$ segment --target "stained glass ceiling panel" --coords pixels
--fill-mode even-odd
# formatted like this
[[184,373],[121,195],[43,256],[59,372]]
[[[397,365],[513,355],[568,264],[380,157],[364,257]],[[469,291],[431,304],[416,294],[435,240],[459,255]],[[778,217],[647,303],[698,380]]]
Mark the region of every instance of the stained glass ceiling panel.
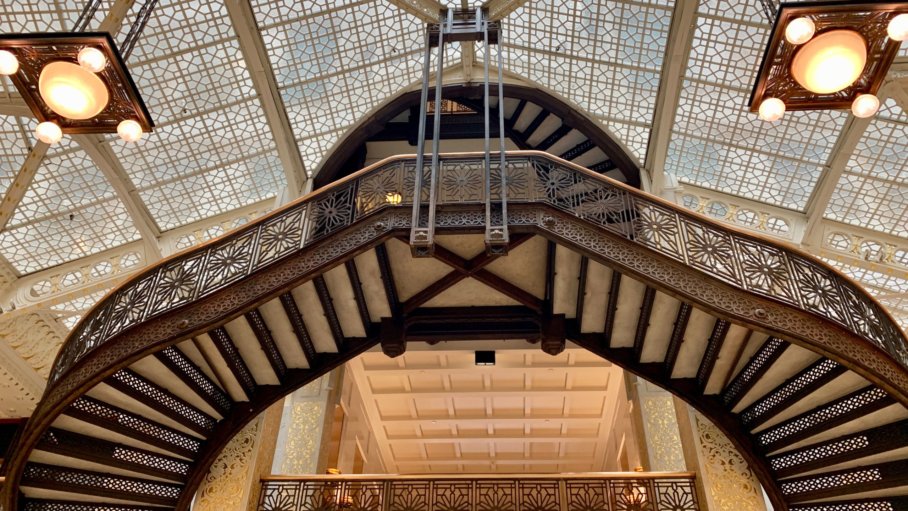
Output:
[[21,201],[8,226],[0,235],[0,253],[21,273],[29,273],[87,256],[139,239],[139,234],[122,203],[117,197],[111,184],[83,151],[68,137],[50,150],[40,166],[32,184]]
[[746,106],[770,30],[758,2],[730,2],[719,0],[707,0],[700,3],[697,23],[666,164],[666,171],[692,184],[791,209],[803,211],[848,116],[846,112],[788,112],[780,122],[766,123],[748,111]]
[[167,230],[275,196],[285,185],[284,173],[277,156],[274,140],[248,72],[224,2],[160,0],[129,62],[130,70],[157,124],[155,131],[134,145],[113,142],[115,151],[159,227]]
[[506,68],[561,94],[604,124],[642,162],[645,157],[670,21],[672,2],[633,3],[599,0],[567,0],[549,1],[535,0],[518,9],[505,20]]
[[[424,25],[417,18],[386,2],[304,2],[303,6],[287,9],[284,1],[253,0],[253,5],[289,118],[307,170],[311,175],[327,151],[354,122],[393,94],[421,79]],[[446,57],[447,62],[455,63],[459,60],[457,44]]]
[[826,217],[870,229],[908,238],[908,114],[891,99],[884,102],[879,113],[871,122],[858,144],[839,181],[826,209]]

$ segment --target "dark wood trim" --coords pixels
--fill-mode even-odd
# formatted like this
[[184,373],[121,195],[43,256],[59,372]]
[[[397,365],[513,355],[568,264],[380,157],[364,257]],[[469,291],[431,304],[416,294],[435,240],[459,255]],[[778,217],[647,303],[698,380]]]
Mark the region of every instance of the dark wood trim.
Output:
[[703,392],[707,385],[731,325],[728,321],[721,319],[717,319],[707,344],[707,347],[701,360],[696,377],[699,389]]
[[401,311],[401,304],[397,290],[387,250],[384,244],[377,244],[374,249],[378,262],[381,277],[390,309],[393,316],[399,315]]
[[231,337],[224,327],[219,327],[209,332],[209,335],[232,374],[239,384],[245,393],[250,399],[254,396],[257,386],[257,384]]
[[560,158],[569,161],[571,161],[588,152],[595,147],[595,143],[591,140],[588,139],[576,145],[567,151],[560,155]]
[[589,167],[590,170],[597,173],[603,174],[617,168],[616,164],[610,159],[597,163]]
[[[182,485],[113,474],[106,472],[98,472],[66,467],[60,467],[39,463],[29,463],[23,473],[21,485],[28,487],[118,499],[164,506],[173,506],[181,494]],[[146,489],[138,492],[137,488]],[[90,483],[94,480],[95,484]]]
[[868,386],[835,400],[821,405],[788,420],[760,432],[755,435],[759,444],[763,446],[765,452],[770,453],[814,436],[835,427],[852,421],[896,403],[895,399],[885,392],[873,386]]
[[547,109],[543,108],[531,122],[526,129],[521,132],[522,137],[527,140],[532,137],[535,132],[539,127],[551,114]]
[[517,123],[527,104],[528,103],[526,99],[520,99],[518,104],[514,111],[509,118],[506,119],[506,128],[513,129],[516,123]]
[[295,335],[309,366],[312,367],[316,357],[316,352],[312,340],[296,302],[291,293],[287,292],[280,295],[279,299],[283,307],[284,311],[290,322]]
[[908,420],[903,420],[856,433],[835,438],[831,440],[810,445],[769,457],[769,463],[779,478],[785,478],[812,471],[819,470],[841,463],[859,459],[908,446]]
[[155,357],[197,395],[204,400],[222,416],[228,413],[233,403],[229,396],[198,367],[179,349],[175,346],[171,346],[156,353]]
[[330,293],[326,282],[323,275],[318,275],[312,279],[314,286],[332,335],[336,347],[338,351],[343,351],[343,346],[344,334]]
[[780,339],[773,337],[769,337],[743,368],[723,390],[721,396],[722,402],[730,409],[734,408],[737,404],[783,354],[790,344]]
[[185,482],[191,466],[190,462],[151,451],[109,441],[65,430],[51,428],[35,449],[87,461],[180,483]]
[[249,312],[244,315],[260,346],[279,381],[282,381],[285,376],[287,369],[286,364],[274,340],[270,330],[267,325],[259,310],[256,309]]
[[537,150],[546,151],[561,140],[565,136],[572,131],[572,127],[566,124],[562,124],[551,134],[546,137],[535,149]]
[[[830,499],[860,492],[868,492],[893,488],[908,485],[908,461],[900,460],[873,465],[867,465],[784,480],[780,484],[789,501],[793,503],[813,501],[820,499]],[[833,485],[826,485],[821,482],[827,478],[834,478],[837,482]],[[867,472],[873,472],[873,476],[868,475]]]
[[156,411],[166,416],[175,422],[180,424],[203,436],[208,436],[217,421],[211,416],[159,385],[145,378],[129,368],[124,368],[107,378],[104,382],[112,388]]
[[650,325],[650,319],[653,307],[656,292],[655,288],[647,286],[644,292],[634,338],[633,349],[639,363],[641,359],[647,332]]
[[[99,511],[99,507],[97,503],[74,501],[35,499],[26,498],[24,501],[24,511]],[[158,507],[104,503],[103,506],[103,511],[163,511]]]
[[193,459],[202,444],[201,440],[177,430],[120,408],[87,396],[82,396],[65,409],[63,414],[107,430],[124,435],[146,444],[155,446],[177,455]]
[[582,327],[583,312],[585,301],[589,260],[586,256],[581,256],[578,280],[578,287],[576,300],[575,315],[577,321]]
[[618,301],[622,279],[622,275],[618,270],[613,268],[611,275],[608,295],[605,313],[605,318],[603,330],[603,340],[606,344],[606,347],[610,347],[614,331],[614,327],[616,319],[616,315],[619,302]]
[[554,294],[554,289],[555,269],[557,253],[557,246],[555,242],[548,240],[546,247],[546,269],[544,295],[543,301],[546,305],[546,311],[550,316],[553,312]]
[[692,306],[686,302],[682,302],[677,315],[667,349],[665,360],[665,369],[667,377],[671,378],[682,344],[684,340],[687,327],[692,311]]
[[755,429],[790,406],[844,374],[848,370],[843,366],[826,358],[822,358],[775,388],[760,399],[741,411],[739,416],[743,424],[750,429]]
[[354,298],[364,331],[367,335],[372,322],[368,309],[367,302],[365,298],[361,280],[359,276],[354,258],[345,262],[345,268],[354,294]]

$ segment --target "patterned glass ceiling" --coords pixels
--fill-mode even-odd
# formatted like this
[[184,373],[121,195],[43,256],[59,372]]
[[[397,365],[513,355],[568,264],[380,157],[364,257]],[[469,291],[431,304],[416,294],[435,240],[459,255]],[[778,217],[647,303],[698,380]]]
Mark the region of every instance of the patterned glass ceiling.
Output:
[[891,99],[883,104],[879,113],[872,121],[847,165],[829,202],[826,211],[826,217],[855,225],[908,238],[908,114]]
[[[243,57],[250,50],[224,0],[161,0],[127,64],[157,124],[156,131],[132,146],[110,136],[100,146],[113,152],[115,168],[103,171],[72,138],[50,150],[0,238],[0,254],[22,276],[141,239],[140,233],[169,231],[275,197],[287,187],[287,175],[277,148],[297,150],[310,175],[347,130],[376,107],[421,79],[424,22],[395,4],[405,0],[249,0],[254,19],[245,20],[274,73],[275,91],[263,91]],[[665,120],[671,127],[664,170],[693,185],[803,212],[825,174],[849,115],[845,112],[790,112],[779,123],[761,123],[745,106],[770,28],[756,0],[699,0],[689,57],[678,85],[662,75],[666,50],[679,42],[667,40],[675,3],[671,0],[525,0],[503,21],[506,71],[559,94],[605,126],[650,171],[661,162],[646,161],[659,93],[679,89],[678,108]],[[890,100],[865,133],[839,179],[824,214],[828,219],[908,238],[908,115]],[[0,0],[0,32],[68,30],[81,12],[84,0]],[[35,120],[0,115],[0,193],[4,195],[32,146]],[[447,48],[445,67],[457,72],[468,53],[458,43]],[[269,97],[279,97],[289,128],[269,117]],[[873,288],[900,289],[897,285],[881,285],[873,275],[847,270]],[[104,0],[90,27],[96,29],[115,0]],[[13,92],[7,79],[0,80],[0,104]],[[143,2],[136,1],[126,21],[127,29]],[[137,208],[148,213],[150,220],[130,217]],[[904,304],[888,296],[884,303],[904,310]],[[461,0],[444,0],[443,5],[464,6]],[[481,63],[485,53],[478,47],[474,56]],[[116,187],[110,174],[125,176]],[[899,55],[908,56],[908,44]]]
[[778,123],[765,123],[746,110],[746,106],[771,28],[757,1],[731,2],[724,0],[705,0],[700,3],[697,24],[674,126],[666,167],[666,171],[675,174],[684,182],[796,210],[804,209],[848,115],[843,112],[789,112]]

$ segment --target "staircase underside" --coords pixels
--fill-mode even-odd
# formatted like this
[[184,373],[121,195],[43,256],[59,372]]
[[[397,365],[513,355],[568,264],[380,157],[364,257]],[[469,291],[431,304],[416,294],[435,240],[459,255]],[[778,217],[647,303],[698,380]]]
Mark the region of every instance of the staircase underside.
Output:
[[[452,350],[460,339],[525,339],[554,354],[571,341],[673,392],[710,418],[735,444],[760,479],[778,510],[906,509],[908,498],[908,427],[903,366],[867,340],[819,315],[737,287],[724,278],[675,261],[641,244],[642,231],[621,238],[600,224],[540,201],[509,204],[510,245],[506,256],[487,254],[481,204],[460,203],[440,206],[434,257],[414,258],[408,245],[410,206],[385,206],[332,232],[316,233],[312,243],[285,252],[272,263],[240,275],[230,268],[267,250],[280,250],[285,237],[246,236],[260,226],[285,221],[288,209],[233,234],[223,250],[201,247],[149,271],[146,289],[141,276],[126,286],[130,304],[162,309],[106,338],[100,333],[88,352],[64,351],[56,365],[70,369],[56,373],[27,432],[9,477],[23,494],[26,510],[82,511],[87,503],[185,510],[218,452],[246,423],[287,394],[367,350],[380,346],[386,353],[399,354],[409,342],[449,342]],[[195,274],[218,292],[182,296],[190,280],[177,271],[195,256],[200,266],[218,259],[217,271]],[[85,321],[105,321],[103,332],[111,332],[121,309],[101,307]],[[15,493],[9,492],[7,509],[16,509]],[[79,329],[68,343],[86,342]],[[330,191],[307,200],[327,200]]]

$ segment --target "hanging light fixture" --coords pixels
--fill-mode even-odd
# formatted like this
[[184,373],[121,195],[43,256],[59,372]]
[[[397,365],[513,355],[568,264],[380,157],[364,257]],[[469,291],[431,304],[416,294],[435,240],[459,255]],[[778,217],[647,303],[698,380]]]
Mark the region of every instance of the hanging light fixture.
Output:
[[134,142],[153,129],[153,121],[124,63],[148,20],[157,0],[146,0],[124,41],[122,55],[110,34],[103,32],[83,32],[100,5],[100,0],[89,0],[76,23],[73,33],[45,33],[0,35],[0,74],[8,76],[39,122],[36,136],[41,140],[51,144],[58,142],[65,133],[116,133],[125,141]]
[[908,3],[845,3],[835,0],[825,2],[783,3],[778,10],[769,44],[764,56],[749,103],[750,110],[766,121],[778,120],[786,111],[828,109],[849,109],[857,116],[871,116],[879,109],[879,101],[875,96],[899,49],[899,42],[908,38]]

